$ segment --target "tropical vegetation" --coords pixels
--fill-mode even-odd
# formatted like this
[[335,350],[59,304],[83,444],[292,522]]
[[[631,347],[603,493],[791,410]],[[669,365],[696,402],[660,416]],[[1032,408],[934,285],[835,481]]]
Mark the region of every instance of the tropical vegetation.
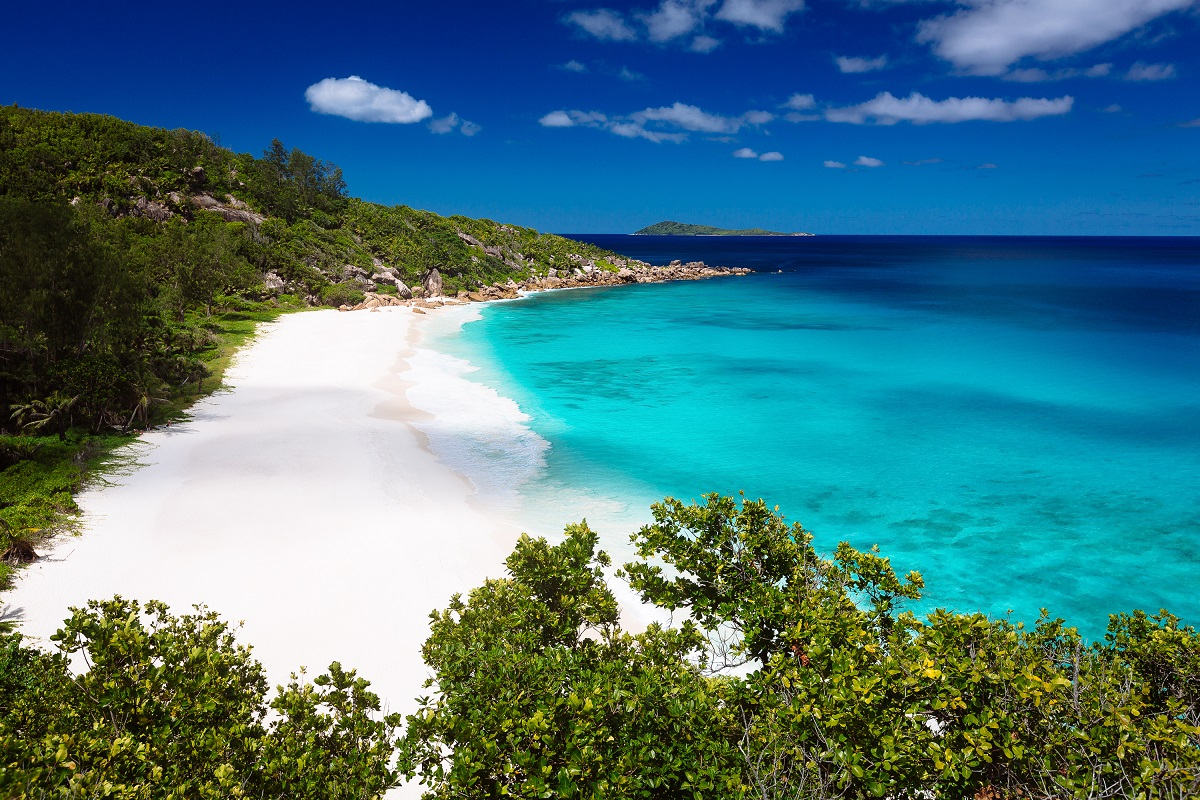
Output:
[[52,113],[0,106],[0,470],[0,587],[7,581],[10,565],[27,559],[33,545],[66,520],[74,508],[69,496],[95,459],[111,449],[122,434],[167,419],[219,385],[221,368],[231,349],[250,335],[253,323],[308,306],[356,304],[367,291],[420,293],[422,279],[437,269],[446,293],[525,278],[584,261],[612,269],[612,254],[585,244],[515,226],[370,203],[348,196],[340,168],[274,140],[259,157],[234,153],[201,132],[144,127],[105,115]]
[[[1045,615],[1032,626],[940,609],[920,618],[902,607],[920,597],[920,575],[897,576],[885,556],[843,544],[827,557],[815,551],[810,533],[761,502],[710,495],[697,505],[669,499],[653,507],[654,521],[632,536],[639,558],[608,576],[611,563],[586,523],[569,526],[557,543],[523,536],[506,562],[507,573],[433,613],[423,655],[431,674],[417,711],[404,720],[384,714],[365,680],[337,664],[311,683],[295,677],[268,701],[262,669],[215,614],[204,609],[178,618],[159,603],[139,604],[118,598],[76,609],[55,638],[62,654],[48,655],[5,633],[0,646],[0,792],[13,797],[376,797],[403,779],[420,780],[427,798],[1109,798],[1189,798],[1200,794],[1200,635],[1166,612],[1115,614],[1103,642],[1086,642],[1063,621]],[[612,580],[624,580],[660,618],[639,631],[623,628]],[[67,656],[81,656],[87,669],[73,670]]]

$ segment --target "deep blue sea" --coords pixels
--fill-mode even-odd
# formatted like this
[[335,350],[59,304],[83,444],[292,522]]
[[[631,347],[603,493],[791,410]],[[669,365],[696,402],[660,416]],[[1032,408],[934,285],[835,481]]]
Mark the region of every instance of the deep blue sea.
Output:
[[1043,606],[1091,636],[1101,636],[1110,612],[1164,607],[1200,625],[1200,238],[785,237],[656,237],[589,235],[574,237],[656,264],[678,258],[757,270],[744,278],[541,293],[513,302],[471,308],[474,320],[434,335],[436,349],[456,356],[463,377],[519,405],[521,436],[490,433],[464,445],[468,421],[432,440],[436,451],[478,483],[506,493],[516,516],[541,533],[586,515],[618,562],[628,554],[628,533],[649,519],[648,504],[667,495],[690,499],[712,491],[762,497],[811,530],[824,551],[844,539],[861,548],[877,543],[899,571],[919,570],[928,587],[918,612],[938,606],[1034,621]]

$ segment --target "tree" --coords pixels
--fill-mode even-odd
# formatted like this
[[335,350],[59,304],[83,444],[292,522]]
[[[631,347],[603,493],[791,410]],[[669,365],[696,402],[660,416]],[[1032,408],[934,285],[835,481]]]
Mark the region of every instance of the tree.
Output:
[[123,798],[193,797],[375,798],[396,783],[393,739],[399,718],[378,716],[379,704],[366,682],[337,664],[310,686],[294,679],[271,704],[278,718],[267,724],[266,682],[261,665],[234,638],[229,626],[206,608],[177,618],[161,602],[139,603],[118,598],[76,609],[54,637],[64,655],[83,657],[87,671],[71,673],[66,658],[42,655],[22,648],[18,637],[6,636],[0,656],[0,796],[20,798],[97,796]]
[[433,798],[467,797],[690,798],[700,796],[738,797],[742,789],[730,736],[733,719],[726,705],[726,683],[704,677],[687,658],[699,642],[691,625],[674,632],[653,624],[643,634],[629,635],[618,628],[616,600],[602,578],[609,558],[596,550],[597,535],[582,524],[569,527],[561,545],[523,536],[507,563],[509,578],[489,581],[465,601],[456,596],[446,611],[432,614],[432,632],[422,651],[435,675],[426,686],[437,687],[408,721],[406,750]]

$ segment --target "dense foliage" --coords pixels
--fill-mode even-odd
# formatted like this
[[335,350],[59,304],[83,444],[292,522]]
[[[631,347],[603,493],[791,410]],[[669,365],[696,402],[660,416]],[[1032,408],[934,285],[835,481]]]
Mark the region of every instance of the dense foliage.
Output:
[[[175,618],[162,604],[113,600],[78,609],[54,638],[62,654],[49,655],[25,646],[16,634],[0,635],[0,796],[375,798],[404,775],[421,780],[429,798],[978,798],[1190,798],[1200,794],[1200,635],[1167,613],[1114,615],[1103,642],[1087,643],[1061,621],[1044,617],[1031,627],[939,610],[921,620],[899,607],[920,594],[919,575],[897,578],[886,557],[840,545],[828,559],[814,551],[810,534],[763,504],[712,495],[696,506],[668,499],[654,508],[655,521],[634,536],[641,558],[619,572],[644,599],[675,619],[635,633],[622,629],[616,600],[604,574],[610,563],[587,524],[569,526],[560,544],[523,536],[507,561],[507,577],[489,581],[434,615],[423,654],[432,676],[403,734],[364,681],[337,664],[311,684],[294,679],[267,703],[262,669],[211,611]],[[84,657],[85,671],[72,670],[67,656]]]
[[[613,269],[613,255],[590,246],[523,228],[399,207],[387,208],[348,197],[340,168],[275,140],[260,157],[233,153],[199,132],[144,127],[103,115],[51,113],[0,106],[0,460],[0,469],[22,462],[32,450],[13,435],[55,436],[76,445],[69,452],[42,447],[41,454],[70,455],[79,467],[92,449],[85,437],[143,427],[199,392],[231,324],[313,304],[358,303],[367,289],[396,292],[438,269],[447,292],[516,279],[585,261]],[[6,514],[16,494],[27,495],[27,479],[0,471],[0,553],[12,562],[47,524],[16,525]]]
[[425,651],[435,692],[409,721],[406,739],[433,797],[714,797],[811,798],[1192,797],[1200,793],[1200,637],[1169,614],[1113,616],[1105,642],[1088,645],[1060,620],[1042,619],[1033,628],[939,610],[922,620],[900,610],[902,601],[919,598],[920,576],[897,577],[886,558],[842,544],[830,559],[817,555],[808,532],[757,502],[713,496],[698,506],[668,500],[654,508],[655,522],[634,536],[642,560],[624,567],[629,581],[648,603],[685,614],[678,629],[653,626],[636,635],[621,631],[601,569],[609,563],[585,525],[570,528],[562,545],[523,538],[509,562],[509,578],[490,582],[435,616]]
[[[0,795],[12,798],[277,798],[376,798],[396,782],[394,739],[400,718],[381,714],[379,699],[365,681],[336,663],[311,683],[294,678],[267,704],[264,671],[213,612],[203,610],[177,618],[160,603],[139,604],[118,598],[75,610],[55,637],[62,653],[49,655],[23,645],[19,635],[9,633],[0,638]],[[72,671],[68,656],[82,657],[85,670]]]

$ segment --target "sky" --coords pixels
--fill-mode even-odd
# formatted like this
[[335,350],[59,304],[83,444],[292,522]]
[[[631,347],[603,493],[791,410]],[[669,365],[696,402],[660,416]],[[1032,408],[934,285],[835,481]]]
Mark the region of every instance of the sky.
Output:
[[578,1],[176,4],[68,2],[12,4],[4,11],[5,47],[0,49],[0,103],[51,110],[104,113],[146,125],[202,130],[236,151],[260,154],[274,138],[342,167],[351,193],[371,201],[488,218],[559,233],[627,233],[659,220],[841,234],[1200,235],[1200,0],[648,0],[632,3]]

